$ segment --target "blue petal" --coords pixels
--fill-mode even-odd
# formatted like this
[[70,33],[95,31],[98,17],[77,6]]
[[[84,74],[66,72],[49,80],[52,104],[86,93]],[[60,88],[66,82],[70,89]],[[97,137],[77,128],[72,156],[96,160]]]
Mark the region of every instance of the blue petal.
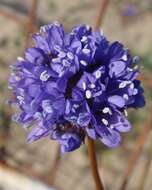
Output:
[[90,114],[88,113],[80,113],[77,121],[78,125],[83,126],[81,127],[85,126],[88,126],[91,119]]
[[111,130],[109,127],[108,132],[109,133],[105,133],[101,135],[103,136],[99,138],[105,145],[111,148],[114,148],[118,146],[121,142],[121,136],[120,135],[117,131]]
[[108,97],[108,102],[113,104],[114,105],[118,106],[120,108],[124,107],[125,103],[125,101],[122,97],[117,95],[113,95],[113,96]]
[[109,65],[109,74],[111,78],[114,77],[118,77],[122,74],[126,67],[127,66],[125,62],[123,61],[112,61]]
[[117,113],[117,119],[118,119],[117,123],[116,123],[112,125],[111,126],[115,129],[120,132],[127,132],[131,130],[131,124],[129,122],[122,113]]
[[37,140],[43,137],[45,137],[49,135],[49,130],[42,126],[37,126],[39,127],[34,127],[29,134],[27,138],[27,141],[31,143],[32,142]]

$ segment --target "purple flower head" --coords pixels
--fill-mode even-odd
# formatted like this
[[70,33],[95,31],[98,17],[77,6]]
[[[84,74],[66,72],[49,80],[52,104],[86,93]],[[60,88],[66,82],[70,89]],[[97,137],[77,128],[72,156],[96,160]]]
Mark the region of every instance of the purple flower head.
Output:
[[[119,145],[121,141],[121,132],[128,132],[131,126],[126,117],[127,108],[138,108],[143,107],[145,103],[143,95],[143,90],[140,83],[136,78],[139,74],[140,68],[137,57],[132,57],[128,49],[126,49],[118,42],[111,43],[99,32],[93,32],[91,27],[84,25],[76,26],[69,33],[65,33],[63,27],[59,23],[55,23],[41,27],[40,32],[34,35],[35,46],[27,49],[24,58],[19,57],[14,65],[12,65],[12,73],[9,82],[10,88],[11,86],[15,99],[11,102],[18,107],[20,112],[14,115],[14,119],[26,128],[30,130],[27,140],[31,142],[35,141],[43,137],[48,137],[58,141],[61,146],[61,152],[67,152],[72,151],[80,147],[87,135],[94,140],[98,139],[109,147],[115,147]],[[32,125],[32,130],[29,129]]]

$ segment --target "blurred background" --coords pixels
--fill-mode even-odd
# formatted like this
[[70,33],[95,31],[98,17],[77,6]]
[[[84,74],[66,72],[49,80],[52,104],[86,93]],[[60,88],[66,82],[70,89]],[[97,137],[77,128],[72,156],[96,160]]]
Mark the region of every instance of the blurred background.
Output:
[[52,190],[51,186],[58,190],[94,190],[94,185],[93,180],[91,175],[86,146],[83,146],[74,152],[60,156],[59,155],[58,145],[47,138],[31,144],[26,144],[26,132],[22,127],[11,121],[11,115],[13,111],[6,103],[11,97],[7,82],[10,72],[9,66],[14,63],[17,57],[23,55],[24,49],[31,44],[30,37],[41,25],[57,20],[62,23],[67,31],[77,24],[83,23],[95,26],[101,22],[101,29],[110,41],[118,40],[131,50],[133,55],[138,55],[141,57],[142,71],[141,80],[142,78],[147,103],[145,108],[141,110],[130,110],[128,116],[133,126],[132,132],[124,135],[122,144],[119,148],[111,150],[104,147],[101,143],[97,142],[96,147],[100,172],[107,190],[152,190],[152,136],[151,132],[152,118],[152,0],[146,0],[142,1],[136,0],[77,0],[73,1],[61,0],[0,0],[0,190]]

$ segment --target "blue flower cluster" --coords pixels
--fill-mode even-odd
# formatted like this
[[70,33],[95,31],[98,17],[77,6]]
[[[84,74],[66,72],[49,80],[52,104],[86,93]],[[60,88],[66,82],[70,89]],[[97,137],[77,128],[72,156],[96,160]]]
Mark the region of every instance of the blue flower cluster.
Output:
[[55,23],[41,27],[40,32],[35,34],[33,38],[35,42],[35,46],[27,49],[24,58],[18,57],[17,62],[12,66],[12,72],[9,83],[15,98],[12,103],[19,107],[20,112],[14,115],[14,119],[26,128],[30,128],[30,132],[28,136],[28,141],[32,142],[44,137],[48,136],[52,139],[57,140],[61,146],[61,152],[67,152],[72,151],[80,147],[86,135],[93,139],[98,139],[109,147],[115,147],[119,145],[121,141],[120,132],[128,132],[131,126],[126,118],[127,108],[138,108],[143,107],[145,103],[143,95],[143,90],[140,85],[140,81],[135,79],[139,73],[138,57],[132,57],[127,48],[126,50],[120,42],[109,43],[103,34],[98,31],[96,32],[92,31],[91,27],[84,25],[74,27],[70,33],[65,33],[61,24]]

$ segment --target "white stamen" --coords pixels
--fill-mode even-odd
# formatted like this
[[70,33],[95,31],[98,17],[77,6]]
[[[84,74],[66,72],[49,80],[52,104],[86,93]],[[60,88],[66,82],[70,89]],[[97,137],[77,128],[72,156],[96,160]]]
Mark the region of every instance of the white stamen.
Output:
[[103,37],[104,33],[102,29],[101,28],[100,33]]
[[123,97],[126,101],[127,100],[129,99],[129,96],[126,94],[124,94]]
[[102,109],[103,113],[108,113],[110,109],[107,107],[106,106],[103,110]]
[[127,117],[128,115],[128,113],[126,109],[124,111],[125,116]]
[[50,76],[47,72],[46,70],[42,72],[40,76],[40,80],[45,81],[47,81]]
[[74,108],[78,108],[80,106],[78,104],[74,104],[73,106]]
[[91,83],[90,86],[90,88],[93,88],[91,89],[95,88],[95,84]]
[[74,57],[73,53],[69,52],[68,51],[67,56],[68,58],[72,60],[74,59]]
[[134,70],[137,70],[139,67],[137,64],[134,68]]
[[[15,76],[14,74],[14,78],[17,82],[18,81],[22,79],[18,76]],[[14,73],[10,74],[13,76],[12,74]]]
[[90,26],[88,25],[86,25],[86,29],[89,30],[90,30]]
[[55,58],[51,60],[53,61],[52,62],[56,63],[61,61],[61,59],[59,58]]
[[85,48],[81,51],[86,54],[90,54],[90,50],[86,48]]
[[[58,57],[63,58],[67,55],[66,54],[65,52],[60,52],[58,55]],[[58,60],[58,59],[57,58],[57,60]]]
[[83,89],[86,90],[86,83],[84,81],[82,84]]
[[46,31],[46,27],[45,26],[41,26],[40,29],[40,33],[42,33]]
[[107,107],[106,107],[102,110],[104,114],[105,113],[108,113],[109,112],[109,108]]
[[18,58],[17,56],[17,60],[20,61],[25,61],[25,59],[24,58],[19,56]]
[[108,114],[112,115],[112,113],[109,107],[105,107],[102,111],[104,113],[110,113]]
[[95,76],[97,79],[101,77],[101,70],[100,72],[99,70],[95,72]]
[[25,99],[21,96],[17,96],[17,99],[19,100],[23,100]]
[[130,85],[130,89],[134,89],[134,84],[132,82]]
[[114,126],[112,125],[109,127],[112,129],[114,129]]
[[87,39],[86,35],[85,37],[84,35],[81,40],[81,42],[85,42]]
[[131,68],[127,68],[127,70],[132,72],[134,70]]
[[20,104],[24,103],[24,98],[21,96],[17,96],[17,100],[18,99]]
[[130,81],[124,81],[119,84],[119,88],[123,88],[127,86],[127,85],[131,83]]
[[135,88],[134,87],[133,95],[136,95],[138,92],[139,91]]
[[102,120],[103,124],[107,126],[108,125],[108,121],[107,120],[103,118]]
[[122,60],[127,61],[127,59],[128,59],[126,54],[125,54],[122,56]]
[[80,63],[85,66],[87,65],[87,62],[83,60],[81,60]]
[[12,71],[11,76],[15,76],[15,73],[13,72]]
[[8,86],[8,89],[14,89],[10,86]]
[[60,27],[60,23],[58,21],[54,21],[53,24],[59,27]]
[[90,99],[92,95],[90,90],[87,90],[86,93],[86,98],[89,99]]

